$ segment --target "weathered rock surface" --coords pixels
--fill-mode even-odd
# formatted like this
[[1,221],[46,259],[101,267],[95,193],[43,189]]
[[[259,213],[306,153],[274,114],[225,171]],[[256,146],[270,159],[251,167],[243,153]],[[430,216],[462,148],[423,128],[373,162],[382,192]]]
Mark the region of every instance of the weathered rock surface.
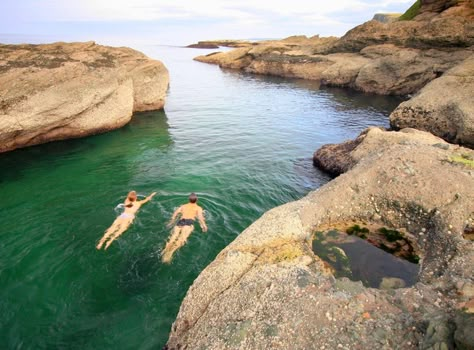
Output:
[[444,16],[454,16],[452,15],[462,16],[467,18],[474,19],[474,0],[421,0],[421,6],[418,17],[420,20],[435,16],[440,13]]
[[354,28],[349,31],[331,48],[331,52],[357,52],[367,46],[379,44],[392,44],[403,47],[407,47],[423,49],[436,48],[469,47],[474,45],[474,25],[472,19],[458,16],[449,16],[443,17],[441,15],[429,21],[397,21],[385,24],[374,20],[365,23]]
[[443,140],[427,132],[423,132],[409,128],[403,129],[399,132],[385,132],[383,128],[372,127],[365,130],[354,140],[350,140],[339,144],[328,144],[323,146],[314,153],[313,158],[314,165],[323,170],[335,176],[339,175],[348,171],[357,164],[368,154],[374,153],[379,149],[385,149],[391,144],[395,144],[399,143],[409,145],[437,145],[443,148],[450,147]]
[[[474,219],[474,165],[458,159],[474,159],[474,151],[452,145],[421,131],[387,132],[375,128],[366,132],[360,143],[349,151],[350,165],[340,165],[349,171],[301,200],[284,205],[267,212],[224,249],[193,283],[182,304],[167,345],[168,349],[426,349],[440,349],[466,345],[460,343],[471,322],[469,317],[459,318],[456,313],[466,316],[466,309],[460,306],[469,303],[474,285],[474,246],[463,235]],[[345,222],[360,222],[375,223],[404,230],[420,251],[422,258],[419,282],[412,287],[386,290],[369,288],[348,279],[335,279],[326,266],[311,250],[311,237],[315,231]]]
[[56,140],[80,137],[112,130],[127,124],[130,120],[133,112],[159,109],[163,108],[169,82],[168,71],[161,62],[151,59],[133,49],[107,47],[89,43],[58,43],[43,45],[0,45],[0,152]]
[[463,144],[474,149],[474,54],[469,59],[448,71],[441,77],[429,83],[413,98],[401,104],[390,114],[390,123],[392,127],[397,129],[409,127],[427,131],[432,133],[450,142]]

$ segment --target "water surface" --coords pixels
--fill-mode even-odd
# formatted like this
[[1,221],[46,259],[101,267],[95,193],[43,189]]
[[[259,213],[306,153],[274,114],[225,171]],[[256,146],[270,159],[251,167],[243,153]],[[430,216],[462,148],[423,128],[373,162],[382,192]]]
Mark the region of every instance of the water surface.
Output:
[[[268,209],[299,198],[328,181],[329,177],[312,167],[312,154],[321,144],[338,142],[354,137],[368,125],[387,125],[389,112],[400,102],[392,98],[370,96],[337,89],[319,89],[315,82],[248,75],[193,61],[192,57],[209,51],[156,46],[138,47],[152,57],[162,59],[170,71],[171,83],[165,110],[138,114],[128,126],[110,133],[86,138],[45,144],[0,155],[0,182],[2,226],[0,230],[0,347],[8,349],[157,349],[164,345],[181,301],[191,283],[227,244]],[[205,208],[209,229],[204,235],[198,227],[168,266],[160,263],[160,253],[169,234],[165,224],[175,208],[184,202],[191,190],[199,195],[199,203]],[[159,194],[141,209],[132,227],[106,251],[96,251],[95,245],[117,214],[114,209],[132,188],[144,196],[155,190]]]

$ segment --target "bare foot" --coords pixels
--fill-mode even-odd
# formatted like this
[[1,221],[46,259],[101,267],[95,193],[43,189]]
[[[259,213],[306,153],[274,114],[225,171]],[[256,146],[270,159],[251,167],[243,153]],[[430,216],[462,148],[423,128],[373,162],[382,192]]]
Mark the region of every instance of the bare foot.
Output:
[[165,251],[162,254],[162,259],[161,259],[163,263],[170,263],[172,258],[173,252]]

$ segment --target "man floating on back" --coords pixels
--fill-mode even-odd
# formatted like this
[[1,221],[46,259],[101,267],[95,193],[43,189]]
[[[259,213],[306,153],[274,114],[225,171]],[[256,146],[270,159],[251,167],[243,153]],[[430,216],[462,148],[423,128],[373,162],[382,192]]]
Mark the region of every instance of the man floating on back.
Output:
[[175,251],[185,244],[189,236],[193,231],[196,218],[197,218],[203,232],[207,232],[207,228],[204,217],[202,208],[196,203],[198,199],[197,195],[195,193],[191,193],[189,197],[189,203],[180,206],[173,214],[168,226],[172,226],[175,222],[179,214],[180,218],[174,227],[173,232],[162,253],[162,260],[165,264],[170,262]]

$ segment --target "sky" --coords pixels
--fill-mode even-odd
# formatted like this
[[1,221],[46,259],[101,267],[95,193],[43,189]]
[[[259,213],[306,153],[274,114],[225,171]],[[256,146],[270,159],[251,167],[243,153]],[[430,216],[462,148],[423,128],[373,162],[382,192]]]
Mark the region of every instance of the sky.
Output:
[[21,42],[84,41],[93,40],[101,43],[110,44],[134,41],[144,43],[172,45],[186,45],[202,40],[229,39],[258,39],[283,38],[293,35],[341,36],[350,29],[372,18],[375,13],[403,12],[410,7],[414,0],[328,0],[321,1],[311,0],[231,0],[80,0],[76,1],[60,0],[0,0],[0,42],[17,43]]

